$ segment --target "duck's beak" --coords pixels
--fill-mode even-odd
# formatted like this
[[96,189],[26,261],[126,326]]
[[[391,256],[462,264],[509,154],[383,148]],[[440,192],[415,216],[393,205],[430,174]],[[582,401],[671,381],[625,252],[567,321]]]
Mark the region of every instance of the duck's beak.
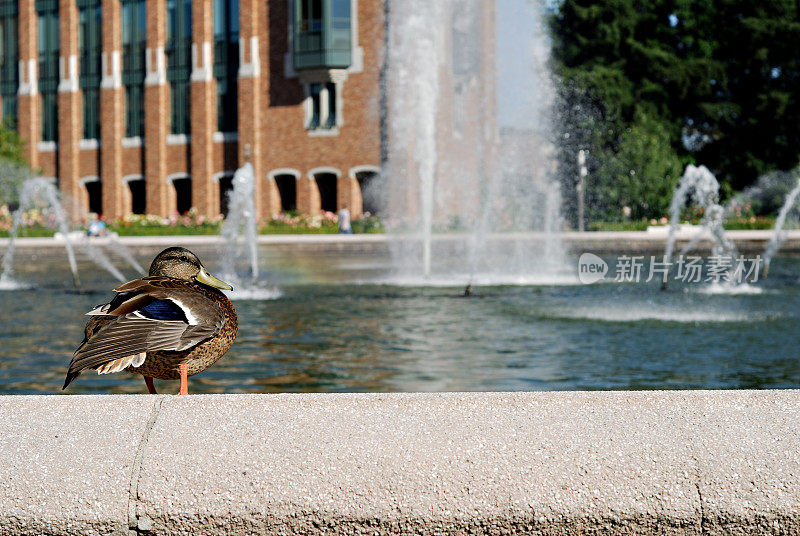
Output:
[[196,281],[205,285],[216,288],[226,290],[233,290],[232,286],[217,278],[207,272],[204,267],[201,267],[199,272],[195,278]]

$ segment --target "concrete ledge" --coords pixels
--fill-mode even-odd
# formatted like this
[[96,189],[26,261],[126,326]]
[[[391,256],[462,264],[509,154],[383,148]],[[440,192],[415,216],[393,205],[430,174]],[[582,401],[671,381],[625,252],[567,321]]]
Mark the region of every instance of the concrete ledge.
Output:
[[0,396],[0,534],[375,534],[398,533],[512,534],[800,534],[800,391],[752,391],[265,395],[135,396]]
[[[583,252],[608,253],[642,253],[659,254],[663,252],[667,236],[667,232],[626,231],[622,232],[565,232],[556,234],[568,250],[578,254]],[[360,249],[385,249],[395,239],[414,239],[408,236],[387,234],[363,234],[351,235],[329,234],[309,235],[258,235],[258,243],[272,247],[292,249],[305,248],[318,251],[322,248],[333,251]],[[119,241],[130,247],[168,246],[178,243],[188,246],[209,245],[219,245],[223,243],[218,235],[181,235],[177,236],[135,236],[119,237]],[[734,242],[742,253],[762,253],[772,236],[772,231],[756,230],[726,231],[727,236]],[[54,247],[63,248],[63,242],[52,238],[17,238],[16,245],[21,248],[41,248]],[[784,241],[779,249],[783,253],[800,253],[800,230],[789,230],[784,232]],[[535,244],[544,242],[547,238],[543,233],[507,233],[494,235],[497,240],[522,240]],[[676,234],[678,250],[693,237],[694,232],[681,231]],[[466,235],[453,233],[449,234],[434,235],[434,241],[463,240]],[[711,243],[707,236],[699,241],[695,250],[705,253],[710,252]],[[9,242],[9,238],[0,238],[0,249],[5,249]],[[104,239],[94,239],[97,244],[104,244]]]

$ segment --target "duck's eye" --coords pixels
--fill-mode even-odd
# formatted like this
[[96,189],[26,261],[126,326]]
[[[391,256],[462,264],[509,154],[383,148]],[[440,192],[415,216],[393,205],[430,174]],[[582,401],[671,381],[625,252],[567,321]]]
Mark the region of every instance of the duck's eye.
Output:
[[187,256],[184,255],[180,257],[180,260],[184,262],[188,262],[189,260]]

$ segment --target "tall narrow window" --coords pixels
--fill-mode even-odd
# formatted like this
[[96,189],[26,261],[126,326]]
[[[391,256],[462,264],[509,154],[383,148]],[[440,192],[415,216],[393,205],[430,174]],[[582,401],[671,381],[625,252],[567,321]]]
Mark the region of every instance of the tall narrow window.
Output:
[[57,141],[58,137],[57,126],[58,126],[57,89],[59,81],[59,23],[58,0],[36,0],[35,5],[38,17],[38,48],[39,70],[38,86],[41,97],[41,141]]
[[101,5],[99,0],[78,0],[79,16],[79,40],[80,70],[79,85],[82,91],[83,109],[83,139],[98,139],[100,135],[100,112],[99,91],[101,76],[102,22]]
[[335,82],[328,82],[324,83],[311,83],[308,88],[307,109],[307,116],[306,128],[311,131],[322,130],[330,130],[334,129],[338,126],[337,105],[337,88]]
[[214,22],[214,75],[217,81],[217,130],[223,132],[232,132],[238,129],[238,93],[237,75],[239,64],[239,21],[238,0],[214,0],[213,4]]
[[17,94],[19,82],[18,62],[19,58],[18,49],[18,2],[5,0],[0,3],[0,98],[2,102],[1,118],[5,125],[12,128],[16,128],[17,114]]
[[167,79],[170,84],[170,102],[171,106],[170,117],[170,130],[172,134],[188,134],[190,130],[190,102],[189,95],[191,67],[191,2],[187,0],[166,0],[167,20],[165,52],[167,57]]
[[321,93],[322,84],[311,84],[309,89],[310,107],[309,121],[307,127],[312,130],[319,128],[321,124],[320,117],[321,119],[321,108],[322,104]]
[[122,80],[125,90],[126,119],[125,137],[138,137],[144,135],[144,89],[145,67],[146,29],[146,5],[145,0],[122,0],[122,51],[123,61]]
[[334,128],[337,124],[337,114],[336,87],[333,82],[328,82],[324,85],[327,92],[327,117],[324,124],[325,128]]

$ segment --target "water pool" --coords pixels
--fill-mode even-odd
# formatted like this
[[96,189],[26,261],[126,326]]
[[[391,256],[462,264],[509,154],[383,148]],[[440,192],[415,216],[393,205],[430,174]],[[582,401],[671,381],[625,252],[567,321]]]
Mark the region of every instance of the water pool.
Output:
[[[479,297],[463,298],[459,287],[419,287],[368,283],[387,270],[390,261],[385,253],[371,251],[345,255],[311,251],[293,252],[262,251],[262,272],[266,278],[259,290],[235,301],[240,320],[240,335],[229,353],[211,369],[190,379],[190,392],[486,391],[514,390],[764,388],[800,387],[800,364],[796,326],[800,317],[800,258],[785,256],[774,260],[769,279],[758,283],[754,292],[735,294],[709,292],[706,285],[686,285],[661,292],[656,283],[607,283],[588,285],[496,286],[475,288]],[[59,393],[72,352],[81,340],[86,311],[110,298],[115,281],[84,263],[80,267],[85,288],[79,293],[70,288],[68,271],[62,252],[21,250],[15,277],[33,287],[0,292],[0,394]],[[73,383],[65,393],[146,393],[142,377],[127,373],[99,376],[90,370]],[[145,266],[159,248],[138,249],[137,256]],[[212,250],[198,252],[211,270],[216,267]],[[161,382],[159,391],[177,391],[177,382]]]

